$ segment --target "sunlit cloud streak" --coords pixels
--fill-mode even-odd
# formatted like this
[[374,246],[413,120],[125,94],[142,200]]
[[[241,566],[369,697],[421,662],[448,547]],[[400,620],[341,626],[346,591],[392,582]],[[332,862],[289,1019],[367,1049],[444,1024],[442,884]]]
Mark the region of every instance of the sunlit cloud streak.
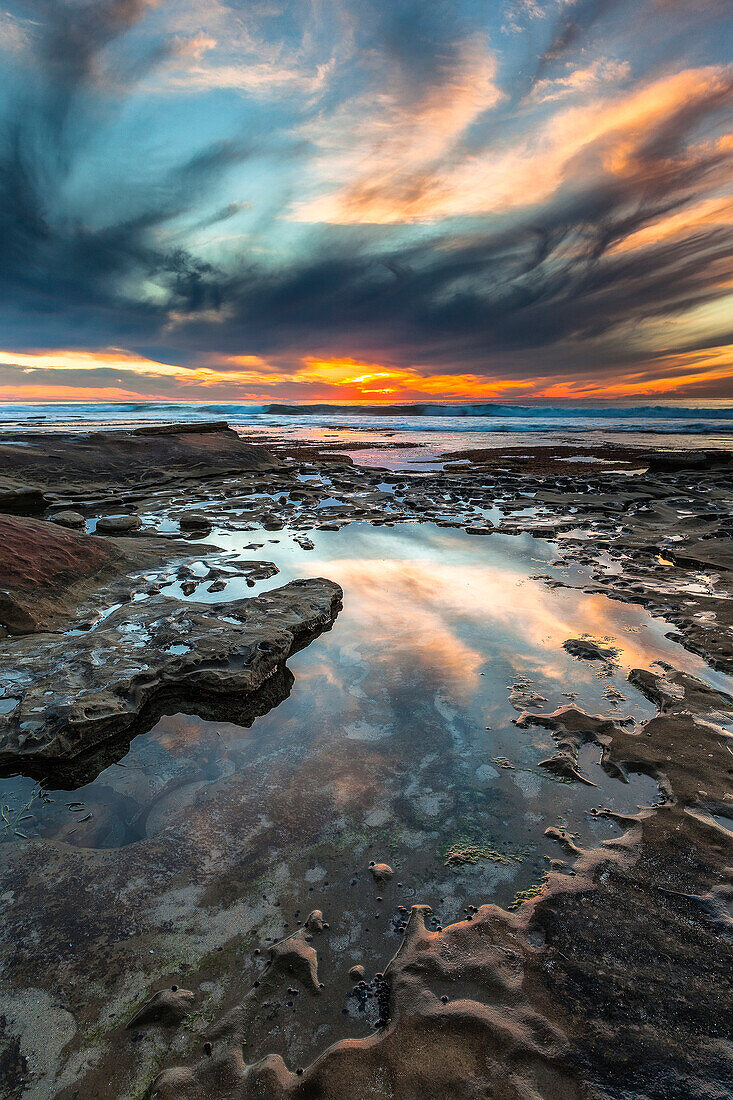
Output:
[[[0,129],[0,322],[4,347],[16,358],[0,362],[0,397],[64,393],[247,400],[333,401],[602,399],[730,394],[733,92],[731,11],[716,0],[693,5],[677,0],[512,3],[494,11],[472,0],[426,5],[410,0],[319,0],[313,3],[144,0],[17,0],[0,15],[2,122]],[[367,364],[343,381],[333,363]],[[638,28],[654,18],[654,45],[641,41]],[[93,356],[87,364],[67,359],[71,352]],[[56,353],[56,362],[21,360]]]

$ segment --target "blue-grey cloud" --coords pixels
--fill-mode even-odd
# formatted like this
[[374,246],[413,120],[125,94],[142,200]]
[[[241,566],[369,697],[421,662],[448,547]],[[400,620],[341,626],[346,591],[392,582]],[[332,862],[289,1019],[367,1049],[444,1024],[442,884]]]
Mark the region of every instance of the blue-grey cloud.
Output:
[[[693,220],[691,232],[649,239],[640,248],[623,246],[647,226],[723,194],[733,146],[719,139],[733,102],[733,77],[717,63],[692,97],[669,103],[630,143],[623,169],[605,170],[601,140],[579,149],[554,193],[484,215],[446,216],[425,224],[295,225],[277,204],[232,246],[218,253],[198,245],[199,231],[223,223],[236,226],[258,206],[226,191],[231,175],[297,198],[318,151],[301,134],[342,124],[350,100],[348,66],[352,66],[361,112],[371,93],[378,122],[386,88],[406,114],[405,141],[410,139],[409,112],[454,96],[464,73],[467,44],[479,38],[499,51],[500,20],[489,26],[484,4],[402,1],[334,4],[333,28],[344,28],[343,61],[320,98],[304,104],[294,92],[269,102],[209,89],[177,105],[146,82],[153,73],[163,78],[184,32],[165,23],[175,5],[134,0],[102,0],[87,4],[35,0],[21,9],[34,23],[28,51],[9,72],[0,136],[0,319],[15,347],[122,345],[182,362],[213,353],[293,357],[300,352],[387,353],[397,362],[440,365],[444,371],[525,371],[541,358],[543,370],[583,370],[589,354],[612,366],[639,355],[627,336],[635,325],[683,316],[725,297],[733,271],[732,220]],[[444,185],[455,167],[498,154],[546,116],[528,116],[516,93],[564,65],[581,65],[609,22],[617,54],[625,0],[578,0],[563,7],[528,69],[521,44],[500,61],[503,100],[490,125],[470,142],[461,134],[407,181],[415,199]],[[270,63],[276,76],[290,27],[295,55],[307,38],[302,5],[288,5],[257,27],[278,40]],[[118,203],[93,187],[101,147],[108,151],[117,132],[125,143]],[[162,129],[160,163],[138,163],[128,157],[141,118]],[[678,56],[674,71],[702,67],[703,36],[692,57]],[[671,71],[668,63],[638,77],[650,87]],[[719,35],[726,12],[710,3],[706,16]],[[665,4],[662,17],[670,27],[690,13]],[[255,18],[255,6],[231,5],[231,19]],[[628,51],[639,69],[638,44],[629,40]],[[140,114],[133,124],[125,113],[132,101]]]

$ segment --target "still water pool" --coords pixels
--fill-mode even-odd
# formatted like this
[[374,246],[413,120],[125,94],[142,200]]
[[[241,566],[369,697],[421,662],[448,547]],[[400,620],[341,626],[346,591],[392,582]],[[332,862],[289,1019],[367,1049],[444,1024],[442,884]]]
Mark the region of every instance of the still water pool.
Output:
[[[519,730],[514,722],[524,700],[545,714],[571,702],[589,712],[646,720],[654,709],[625,679],[631,667],[648,667],[661,659],[705,676],[705,664],[665,637],[666,625],[638,608],[570,587],[551,588],[533,576],[540,573],[578,584],[583,576],[566,568],[553,545],[529,537],[477,536],[424,524],[378,527],[353,522],[339,532],[313,531],[314,551],[302,550],[287,533],[260,532],[261,555],[275,561],[281,573],[250,588],[242,578],[231,579],[223,593],[209,594],[202,588],[189,598],[223,602],[268,590],[298,576],[327,576],[344,586],[344,607],[334,628],[288,662],[294,679],[286,698],[248,728],[191,714],[171,714],[133,741],[128,753],[76,790],[59,790],[19,776],[0,781],[5,840],[53,840],[77,847],[112,848],[143,842],[194,812],[216,816],[231,795],[254,767],[266,786],[277,785],[279,796],[309,782],[305,773],[315,768],[330,792],[330,809],[323,821],[323,839],[340,829],[343,849],[378,843],[398,865],[436,877],[436,890],[449,900],[460,877],[463,896],[506,903],[545,868],[544,857],[560,854],[544,836],[546,827],[563,824],[585,846],[610,837],[618,827],[588,812],[603,805],[627,813],[659,799],[656,782],[634,774],[627,785],[604,774],[591,747],[583,751],[584,772],[597,787],[559,781],[537,765],[553,751],[552,737],[543,729]],[[613,671],[572,657],[561,648],[566,639],[586,635],[612,642],[620,653]],[[446,851],[461,843],[506,856],[506,861],[478,855],[476,864],[444,867]],[[251,533],[221,531],[212,539],[232,557],[252,557]],[[456,905],[432,898],[446,920]],[[166,589],[183,599],[179,583]]]
[[[48,1046],[49,1066],[74,1035],[71,1060],[95,1058],[95,1044],[161,982],[183,982],[195,991],[202,1015],[190,1024],[194,1036],[217,1005],[236,1003],[260,972],[268,945],[297,927],[311,908],[322,908],[332,928],[317,948],[325,997],[301,998],[252,1023],[248,1048],[252,1059],[274,1050],[300,1065],[338,1038],[367,1034],[374,1024],[353,994],[348,969],[359,962],[372,974],[384,968],[400,941],[405,914],[415,901],[430,904],[435,928],[490,900],[508,907],[540,887],[551,860],[574,863],[544,831],[562,825],[583,849],[620,835],[619,825],[592,812],[602,806],[627,814],[662,797],[653,778],[632,774],[627,784],[604,773],[593,745],[582,748],[578,763],[589,784],[559,781],[539,765],[555,748],[549,731],[514,724],[523,704],[547,714],[571,702],[590,713],[629,717],[639,730],[654,708],[626,681],[629,669],[665,661],[723,687],[720,677],[665,636],[668,626],[639,608],[582,591],[583,572],[567,566],[558,547],[527,536],[482,536],[424,523],[382,527],[352,522],[338,531],[308,531],[314,548],[305,551],[288,531],[216,531],[212,537],[232,564],[258,556],[276,562],[280,574],[253,584],[231,576],[222,592],[182,595],[180,578],[167,584],[168,595],[222,602],[266,591],[296,577],[324,575],[342,584],[345,604],[333,628],[291,658],[254,722],[231,699],[167,715],[130,743],[93,761],[63,788],[18,775],[1,779],[0,895],[4,902],[0,957],[4,978],[3,1012],[14,1028],[58,1037],[58,1050]],[[619,656],[612,668],[570,656],[562,642],[584,635],[614,646]],[[141,1078],[153,1075],[166,1050],[152,1034],[133,1049]],[[370,860],[390,862],[394,880],[377,888],[367,870]],[[41,1075],[32,1100],[48,1095]]]

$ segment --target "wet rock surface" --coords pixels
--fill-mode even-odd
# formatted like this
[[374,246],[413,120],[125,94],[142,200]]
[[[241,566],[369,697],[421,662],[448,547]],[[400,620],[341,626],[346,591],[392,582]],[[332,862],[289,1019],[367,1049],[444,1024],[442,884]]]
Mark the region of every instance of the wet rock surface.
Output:
[[[101,516],[98,520],[96,526],[96,530],[98,534],[118,534],[116,535],[128,534],[139,531],[142,526],[142,522],[139,516],[135,515],[124,515],[120,516]],[[55,516],[56,522],[59,521]]]
[[144,1028],[153,1025],[158,1025],[164,1027],[171,1027],[181,1023],[190,1012],[194,998],[193,992],[173,986],[168,989],[159,991],[133,1015],[127,1025],[128,1029]]
[[617,650],[611,646],[604,646],[590,639],[569,639],[563,644],[566,651],[581,659],[595,661],[600,661],[606,663],[613,662],[617,656]]
[[225,618],[215,606],[182,603],[154,595],[141,606],[128,605],[115,611],[98,628],[73,638],[47,635],[40,647],[36,638],[15,641],[0,654],[8,695],[11,691],[17,703],[7,714],[0,714],[0,766],[49,765],[56,759],[63,761],[96,748],[107,736],[124,734],[165,696],[168,703],[178,694],[254,693],[294,651],[332,625],[341,603],[341,588],[325,579],[296,581],[256,599],[227,603]]
[[[620,814],[599,801],[589,814],[615,828],[610,840],[589,845],[561,820],[542,831],[555,854],[542,878],[516,894],[513,914],[480,896],[447,922],[422,903],[435,882],[418,858],[410,879],[384,840],[356,843],[346,812],[373,816],[397,750],[354,725],[342,753],[330,743],[293,773],[284,771],[285,745],[248,774],[227,811],[211,812],[205,790],[198,791],[184,822],[117,853],[29,841],[23,858],[8,862],[7,887],[15,893],[34,876],[56,922],[35,954],[21,942],[30,911],[9,915],[4,977],[16,990],[30,986],[39,955],[54,974],[57,1026],[71,1013],[80,1031],[49,1076],[37,1078],[26,1068],[27,1096],[101,1096],[112,1078],[119,1096],[196,1097],[490,1097],[707,1099],[733,1091],[730,1012],[733,963],[731,856],[733,701],[729,694],[669,665],[633,669],[628,683],[656,708],[654,717],[629,719],[613,640],[566,632],[557,640],[575,668],[590,666],[611,709],[588,712],[572,698],[577,685],[569,680],[564,706],[515,675],[508,687],[519,739],[544,730],[551,755],[537,758],[537,770],[552,774],[559,790],[596,789],[604,774],[621,786],[641,776],[654,780],[660,793],[656,804]],[[182,552],[203,514],[215,532],[205,568],[174,578],[184,599],[159,594],[115,611],[82,640],[67,639],[67,648],[89,656],[104,633],[122,665],[109,728],[135,711],[134,661],[141,653],[176,690],[189,678],[197,695],[229,674],[218,665],[198,674],[181,653],[162,657],[163,639],[185,646],[187,632],[205,638],[220,617],[238,618],[226,593],[247,559],[226,559],[229,536],[248,530],[257,550],[285,534],[307,549],[322,530],[336,533],[355,520],[377,526],[429,523],[486,543],[503,534],[553,540],[559,566],[545,583],[644,606],[670,624],[670,634],[717,669],[733,673],[731,512],[733,483],[728,455],[674,456],[626,448],[613,456],[619,469],[569,463],[583,452],[571,447],[527,462],[527,449],[416,475],[368,468],[305,448],[271,471],[222,477],[190,492],[108,488]],[[487,866],[501,873],[520,856],[469,836],[439,854],[445,875],[477,875]],[[128,1028],[131,1012],[166,1000],[172,984],[193,992],[192,1008],[172,1034],[161,1021]],[[7,1050],[23,1057],[38,1043],[17,995],[4,1019]],[[99,925],[82,940],[72,920],[71,882],[99,892]],[[439,818],[442,805],[422,789],[411,787],[396,805],[420,842],[418,803]],[[99,961],[100,937],[110,973],[105,992],[82,1004],[90,957]],[[54,717],[59,685],[35,700],[55,738],[68,736],[68,716]],[[392,949],[380,959],[356,917],[356,897]],[[482,769],[534,784],[538,777],[498,754]],[[146,982],[129,946],[139,938],[139,951],[170,951]],[[136,881],[166,883],[157,904],[142,896],[114,907]],[[255,599],[240,601],[245,622],[224,624],[221,645],[232,661],[224,635],[246,636]],[[110,505],[87,494],[78,507],[91,523]],[[152,653],[119,635],[160,631]],[[188,941],[217,930],[198,952],[176,949],[185,925]],[[184,898],[192,863],[205,868],[194,898]],[[447,710],[449,735],[465,754],[464,733]],[[280,852],[293,850],[288,879],[278,880]],[[72,941],[75,959],[54,970],[53,959]],[[90,713],[80,720],[101,730],[111,715]],[[195,601],[215,586],[216,606],[203,610]],[[209,714],[226,714],[216,686]],[[283,675],[281,659],[259,691]],[[413,751],[422,733],[419,723],[406,739]],[[329,918],[315,917],[308,900],[317,900]],[[32,638],[9,642],[21,654]],[[78,681],[67,692],[81,707]],[[236,785],[235,771],[216,781]],[[214,830],[216,843],[197,853]]]
[[[269,470],[278,466],[280,462],[263,448],[246,443],[224,422],[150,426],[135,429],[81,433],[18,433],[11,445],[0,442],[0,491],[11,494],[51,491],[55,494],[79,491],[86,494],[90,489],[111,486],[152,486],[177,479],[201,481],[207,478],[237,471]],[[22,497],[16,497],[16,503],[22,504]]]
[[[543,1097],[705,1096],[730,1092],[733,1068],[729,1054],[730,1024],[725,1008],[731,995],[730,839],[709,812],[729,804],[731,767],[721,744],[708,771],[709,743],[702,741],[704,720],[691,708],[705,686],[686,676],[670,673],[649,679],[648,687],[662,703],[661,715],[633,734],[602,719],[574,714],[565,724],[604,739],[610,762],[621,770],[657,769],[664,758],[670,798],[661,811],[648,810],[624,819],[625,834],[599,848],[584,852],[565,829],[553,828],[547,834],[575,863],[573,875],[551,871],[541,889],[529,894],[515,917],[490,904],[473,909],[466,919],[437,932],[425,926],[431,909],[413,905],[400,947],[380,978],[382,1008],[374,1037],[335,1044],[305,1070],[294,1070],[280,1057],[247,1058],[248,1019],[243,1007],[224,1018],[216,1034],[215,1056],[163,1071],[150,1085],[149,1097],[223,1096],[233,1087],[237,1096],[399,1096],[536,1095]],[[719,713],[733,718],[733,699],[719,695],[709,699]],[[704,792],[708,809],[688,829],[686,820]],[[563,715],[552,717],[553,726],[563,727]],[[360,979],[355,996],[369,985]],[[694,743],[680,754],[681,741]]]
[[[354,1096],[393,1094],[386,1081],[399,1082],[399,1095],[513,1095],[528,1087],[542,1096],[650,1096],[686,1088],[691,1096],[705,1096],[708,1088],[730,1089],[732,1065],[720,1043],[723,1000],[730,995],[730,944],[714,959],[701,960],[713,934],[705,913],[722,914],[718,891],[728,889],[722,838],[692,836],[685,825],[685,804],[705,796],[724,809],[730,802],[731,750],[719,741],[712,783],[702,777],[715,755],[700,728],[696,749],[683,748],[706,713],[732,715],[729,697],[702,700],[705,688],[668,673],[669,694],[655,677],[639,672],[634,681],[668,713],[640,728],[569,707],[550,715],[521,715],[518,725],[536,721],[551,730],[559,751],[547,762],[569,781],[589,782],[577,765],[579,749],[588,742],[600,746],[602,767],[619,777],[640,770],[659,778],[668,796],[663,809],[629,818],[625,836],[585,855],[565,829],[548,830],[549,838],[576,862],[573,876],[553,871],[534,897],[530,891],[517,922],[487,905],[465,925],[452,925],[442,933],[425,933],[423,912],[414,910],[403,945],[386,971],[390,1017],[378,1038],[339,1044],[299,1076],[277,1059],[242,1066],[238,1094]],[[474,473],[435,479],[446,492],[436,496],[429,478],[411,478],[382,520],[424,519],[479,530],[465,498],[492,508],[503,494],[509,507],[494,530],[526,530],[547,537],[589,525],[596,537],[563,543],[569,556],[595,569],[589,588],[644,602],[684,624],[689,632],[682,640],[703,651],[720,666],[730,667],[728,540],[709,543],[716,530],[726,529],[731,486],[726,463],[710,473],[704,505],[697,496],[697,485],[685,481],[686,463],[660,463],[662,471],[633,483],[604,475],[582,495],[562,479],[500,478],[491,489]],[[716,563],[719,617],[711,615],[700,630],[700,592],[682,593],[678,585],[681,552],[689,563]],[[163,1073],[149,1095],[209,1095],[217,1089],[201,1065],[188,1068],[185,1088]],[[616,659],[613,647],[587,639],[569,639],[568,652],[604,666]],[[647,938],[634,933],[648,900],[654,913],[654,934]],[[666,559],[676,576],[660,578],[660,544],[683,543]],[[670,975],[666,958],[675,972],[672,997],[651,992]],[[425,1042],[436,1030],[440,1037],[435,1058],[425,1065]],[[624,565],[607,573],[602,557],[615,548]],[[548,514],[511,520],[512,513],[530,504]],[[495,1057],[510,1030],[512,1057]],[[701,1006],[711,983],[715,988],[713,1012]],[[438,999],[430,977],[449,982]],[[669,913],[668,890],[685,912]],[[363,496],[359,503],[368,515],[376,502]],[[524,685],[522,702],[541,702]],[[467,1000],[461,986],[468,977],[475,983]],[[517,479],[524,497],[510,500]],[[700,518],[690,523],[680,514],[689,511]],[[658,503],[671,495],[675,504]]]
[[77,614],[79,608],[96,592],[111,585],[113,581],[142,566],[160,561],[162,553],[172,557],[170,548],[151,543],[141,551],[124,539],[103,541],[85,536],[44,521],[0,514],[0,627],[10,634],[28,634],[53,627]]
[[70,511],[62,511],[58,512],[53,515],[53,522],[61,526],[73,529],[82,529],[86,526],[84,517],[81,513],[69,510]]

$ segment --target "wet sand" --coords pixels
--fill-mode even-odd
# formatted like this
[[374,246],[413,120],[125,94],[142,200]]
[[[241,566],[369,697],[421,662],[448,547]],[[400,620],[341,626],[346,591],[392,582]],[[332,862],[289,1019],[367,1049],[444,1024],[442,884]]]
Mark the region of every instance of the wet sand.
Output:
[[[8,1097],[526,1097],[706,1097],[730,1092],[731,874],[733,739],[730,536],[731,456],[674,454],[648,447],[598,453],[595,446],[445,455],[422,470],[400,470],[400,447],[381,451],[381,469],[354,453],[281,441],[274,461],[235,474],[210,462],[205,480],[132,486],[111,479],[104,490],[46,479],[32,525],[59,533],[53,517],[73,509],[82,518],[74,537],[119,563],[112,572],[62,602],[51,635],[33,630],[1,639],[5,722],[27,695],[18,662],[35,678],[34,714],[68,751],[5,754],[0,878],[5,918],[0,936],[0,1080]],[[228,631],[244,597],[275,601],[289,583],[322,578],[343,590],[343,608],[291,649],[278,651],[260,683],[242,684],[241,647],[219,652],[215,693],[186,681],[185,637],[137,646],[143,682],[168,681],[152,708],[129,678],[124,692],[125,726],[75,738],[51,671],[40,687],[41,655],[59,644],[69,667],[90,673],[76,701],[121,658],[123,631],[147,628],[158,600],[198,618],[192,651],[207,644],[208,621]],[[136,517],[134,538],[104,534],[104,515]],[[155,561],[126,561],[112,552],[121,544],[155,547]]]

